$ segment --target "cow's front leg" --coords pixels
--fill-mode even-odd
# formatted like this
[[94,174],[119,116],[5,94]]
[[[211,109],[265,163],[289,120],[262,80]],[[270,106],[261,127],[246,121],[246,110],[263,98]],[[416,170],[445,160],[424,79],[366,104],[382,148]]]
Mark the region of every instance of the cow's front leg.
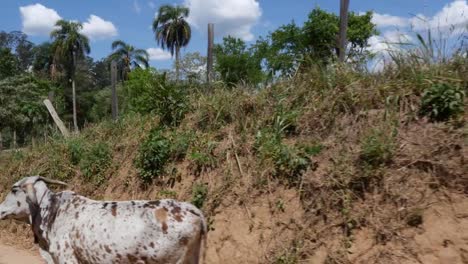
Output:
[[46,251],[40,248],[39,250],[41,257],[45,260],[47,264],[55,264],[52,257],[49,253],[49,252]]

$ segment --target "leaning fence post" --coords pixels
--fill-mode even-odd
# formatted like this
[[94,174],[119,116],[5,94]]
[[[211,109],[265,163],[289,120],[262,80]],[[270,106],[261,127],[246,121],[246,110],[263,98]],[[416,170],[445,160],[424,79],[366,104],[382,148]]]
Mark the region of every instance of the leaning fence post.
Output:
[[64,137],[67,138],[70,136],[68,129],[65,126],[55,110],[55,109],[49,99],[45,99],[43,102],[47,108],[53,119],[55,123],[61,132]]

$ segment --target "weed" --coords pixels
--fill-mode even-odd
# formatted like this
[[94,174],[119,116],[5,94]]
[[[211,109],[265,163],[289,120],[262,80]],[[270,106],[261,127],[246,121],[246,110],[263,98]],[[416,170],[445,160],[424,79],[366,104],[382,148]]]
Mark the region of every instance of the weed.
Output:
[[164,168],[170,157],[170,149],[171,145],[169,140],[162,134],[162,130],[158,129],[153,129],[149,134],[147,138],[141,145],[139,149],[137,158],[135,160],[135,164],[138,170],[140,179],[146,184],[151,183],[154,179],[162,174],[164,170]]
[[285,210],[285,204],[283,200],[282,199],[278,199],[280,200],[277,200],[276,205],[276,207],[279,211],[284,212]]
[[199,136],[195,144],[192,148],[189,158],[192,163],[191,167],[196,175],[198,175],[204,171],[210,169],[217,167],[217,159],[214,153],[214,151],[217,145],[217,142],[212,141],[208,138]]
[[265,131],[258,131],[254,148],[257,154],[263,163],[273,163],[274,171],[275,176],[285,179],[291,184],[298,183],[298,181],[303,172],[311,165],[311,161],[303,147],[292,145],[292,146],[284,144],[281,138],[271,132]]
[[303,242],[298,240],[294,240],[293,239],[292,244],[289,248],[285,250],[278,256],[276,258],[274,262],[276,264],[294,264],[299,263],[300,259],[300,254],[303,247]]
[[173,132],[168,136],[170,141],[171,142],[170,147],[171,158],[176,161],[178,161],[183,160],[186,156],[188,149],[193,141],[194,137],[193,133],[189,132]]
[[202,183],[197,183],[193,186],[192,191],[192,198],[191,203],[195,205],[196,207],[201,209],[203,206],[207,197],[208,193],[208,188],[206,184]]
[[85,146],[84,141],[80,138],[73,138],[68,141],[67,142],[67,147],[70,160],[70,162],[74,165],[78,165],[80,162],[84,154],[85,150]]
[[110,165],[112,157],[111,151],[109,145],[103,142],[99,142],[99,143],[92,145],[89,149],[81,159],[79,164],[82,172],[86,179],[92,181],[94,184],[99,185],[103,183],[106,177],[103,174]]
[[420,113],[422,115],[427,116],[433,121],[445,121],[457,116],[464,112],[464,102],[465,92],[461,88],[457,86],[444,83],[437,83],[439,84],[434,84],[428,89],[424,91],[422,98]]
[[392,161],[395,146],[394,139],[395,135],[389,135],[380,130],[372,130],[371,134],[364,139],[361,145],[360,161],[364,166],[377,167],[381,165],[387,164]]
[[186,89],[176,84],[170,82],[166,80],[166,76],[148,69],[147,70],[137,69],[130,74],[130,77],[125,86],[125,91],[127,106],[129,110],[135,112],[143,114],[152,113],[156,113],[160,118],[162,124],[169,126],[177,126],[182,120],[189,109],[188,98],[186,93]]
[[159,195],[165,198],[174,199],[178,198],[177,197],[177,192],[170,190],[169,190],[164,189],[159,191]]

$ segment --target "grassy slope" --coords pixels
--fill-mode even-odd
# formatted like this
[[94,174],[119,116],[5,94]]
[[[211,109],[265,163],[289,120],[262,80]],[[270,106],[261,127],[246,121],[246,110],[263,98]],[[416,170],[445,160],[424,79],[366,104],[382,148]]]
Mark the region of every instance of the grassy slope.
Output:
[[[189,134],[192,140],[185,155],[170,162],[156,183],[142,187],[134,162],[139,146],[150,130],[158,125],[157,118],[132,116],[115,123],[105,122],[86,128],[80,137],[67,141],[57,140],[12,158],[0,171],[0,190],[7,190],[15,180],[25,175],[40,174],[69,181],[76,192],[99,199],[154,199],[166,197],[203,202],[203,209],[210,221],[207,263],[437,263],[460,263],[468,259],[468,242],[464,234],[468,228],[467,207],[468,180],[466,114],[456,121],[435,124],[417,116],[422,91],[438,80],[467,86],[466,62],[460,66],[446,65],[395,70],[376,75],[358,74],[343,68],[333,68],[323,72],[316,70],[291,82],[283,83],[256,93],[246,89],[227,90],[218,88],[212,95],[196,94],[192,96],[192,110],[179,127],[164,131],[169,138]],[[13,223],[2,223],[2,236],[13,233],[27,234],[28,230]],[[87,162],[75,162],[80,153],[85,156],[94,155],[98,157]],[[93,146],[103,146],[93,153]],[[106,163],[107,150],[111,161]]]

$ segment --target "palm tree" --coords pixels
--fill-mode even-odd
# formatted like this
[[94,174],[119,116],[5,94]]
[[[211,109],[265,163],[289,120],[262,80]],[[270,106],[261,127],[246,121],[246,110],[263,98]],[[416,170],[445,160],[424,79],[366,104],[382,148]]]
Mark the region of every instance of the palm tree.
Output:
[[119,40],[112,42],[112,49],[114,52],[109,56],[113,59],[116,59],[120,65],[122,70],[123,79],[127,79],[128,75],[132,68],[139,68],[143,65],[146,69],[149,65],[149,56],[146,50],[140,49],[135,49],[135,47],[124,42],[124,41]]
[[180,49],[181,47],[185,47],[189,44],[191,37],[191,29],[189,24],[186,20],[189,14],[189,10],[188,7],[167,5],[162,5],[159,9],[158,15],[154,20],[153,25],[153,29],[157,43],[164,49],[169,50],[173,57],[175,52],[176,66],[176,79],[179,80],[179,71]]
[[73,120],[75,132],[78,132],[76,104],[75,75],[76,63],[77,59],[85,58],[86,55],[90,53],[89,39],[84,35],[79,32],[83,29],[82,23],[63,20],[59,20],[56,24],[57,28],[50,33],[51,38],[53,39],[52,48],[54,64],[56,67],[60,67],[65,72],[67,79],[71,79],[72,85]]

